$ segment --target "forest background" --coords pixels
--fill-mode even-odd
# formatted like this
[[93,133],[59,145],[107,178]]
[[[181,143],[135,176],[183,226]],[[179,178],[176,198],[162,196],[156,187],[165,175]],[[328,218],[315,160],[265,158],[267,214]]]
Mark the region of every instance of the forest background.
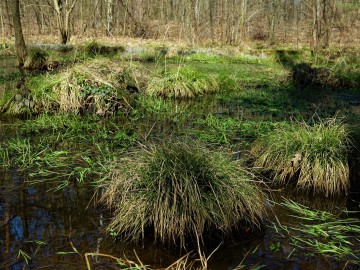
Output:
[[[169,41],[182,42],[192,45],[198,45],[210,46],[227,44],[241,46],[254,45],[258,47],[265,43],[269,45],[278,44],[296,46],[308,46],[313,49],[324,48],[331,46],[357,47],[360,42],[360,1],[356,0],[20,0],[20,11],[23,30],[26,41],[69,44],[71,38],[75,41],[80,38],[115,38],[126,37],[152,39],[161,39]],[[0,34],[6,39],[12,39],[14,30],[13,19],[13,0],[0,0]]]

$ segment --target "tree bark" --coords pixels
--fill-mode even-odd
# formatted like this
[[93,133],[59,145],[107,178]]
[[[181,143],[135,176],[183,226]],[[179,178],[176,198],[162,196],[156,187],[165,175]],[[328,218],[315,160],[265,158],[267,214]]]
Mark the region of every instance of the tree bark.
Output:
[[17,65],[21,67],[22,67],[26,59],[27,55],[27,50],[24,39],[22,31],[21,21],[20,14],[20,4],[19,0],[13,0],[13,20],[15,35],[15,47],[17,58]]

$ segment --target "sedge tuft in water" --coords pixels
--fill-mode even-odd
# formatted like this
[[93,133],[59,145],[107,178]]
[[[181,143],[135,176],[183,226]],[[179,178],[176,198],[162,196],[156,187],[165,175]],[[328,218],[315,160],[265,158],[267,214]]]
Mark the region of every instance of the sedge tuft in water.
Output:
[[344,124],[335,119],[326,119],[313,124],[308,124],[304,122],[291,123],[288,125],[280,126],[272,132],[270,132],[258,138],[253,145],[251,151],[255,158],[254,167],[260,167],[263,172],[269,172],[276,182],[284,184],[291,181],[295,181],[298,188],[309,190],[327,195],[334,195],[343,193],[348,191],[350,184],[349,176],[348,153],[350,142]]
[[175,243],[184,247],[186,239],[203,239],[204,232],[210,232],[215,229],[222,231],[225,235],[238,228],[242,222],[254,226],[260,226],[265,213],[263,194],[244,171],[240,169],[238,162],[231,162],[228,157],[219,152],[207,150],[204,146],[193,143],[189,144],[179,143],[166,143],[159,145],[152,145],[144,149],[137,150],[127,157],[122,159],[111,173],[111,178],[105,185],[105,191],[101,200],[114,211],[114,216],[109,228],[128,240],[138,240],[144,237],[147,228],[153,228],[155,240],[168,244]]

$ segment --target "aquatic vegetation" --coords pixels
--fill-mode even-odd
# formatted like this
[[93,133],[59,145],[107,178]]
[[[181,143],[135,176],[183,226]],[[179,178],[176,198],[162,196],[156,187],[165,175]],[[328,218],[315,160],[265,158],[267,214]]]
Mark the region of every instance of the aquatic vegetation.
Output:
[[137,61],[143,63],[154,63],[159,64],[163,62],[167,56],[168,52],[169,49],[165,46],[161,46],[159,47],[154,47],[134,48],[130,48],[123,53],[120,57],[122,59],[128,61]]
[[13,166],[17,166],[19,170],[26,170],[32,167],[36,166],[40,166],[40,163],[49,165],[53,164],[63,164],[59,161],[66,158],[67,152],[65,151],[55,151],[51,150],[48,144],[43,142],[36,144],[31,142],[29,138],[24,138],[16,137],[18,138],[13,138],[4,143],[3,147],[6,154],[6,158],[8,167]]
[[154,121],[162,121],[170,123],[183,123],[191,117],[193,110],[188,108],[187,104],[181,104],[173,102],[173,100],[169,99],[164,99],[160,97],[145,95],[147,94],[140,94],[135,103],[134,109],[131,114],[131,120],[136,121],[140,119],[154,119]]
[[48,141],[57,144],[64,144],[68,145],[72,143],[77,144],[78,148],[82,146],[86,149],[90,148],[85,144],[98,145],[105,145],[107,148],[117,152],[128,148],[136,143],[136,138],[131,128],[115,121],[116,119],[110,117],[105,119],[102,117],[94,115],[89,115],[83,116],[71,114],[58,114],[54,115],[42,114],[31,120],[24,121],[19,128],[22,134],[29,135],[46,135]]
[[184,66],[180,66],[176,69],[167,71],[157,76],[152,77],[146,89],[146,93],[150,95],[167,97],[176,98],[193,98],[204,94],[209,93],[215,92],[219,90],[219,84],[216,77],[211,75],[206,75],[195,70]]
[[346,67],[341,67],[332,66],[328,64],[321,66],[316,66],[306,63],[299,63],[301,64],[294,65],[292,69],[292,78],[294,85],[301,88],[305,88],[309,87],[313,88],[337,90],[342,89],[349,91],[349,89],[355,89],[359,87],[360,83],[358,68],[351,67],[345,66]]
[[275,53],[276,58],[282,65],[287,66],[291,66],[295,65],[298,61],[304,58],[304,54],[307,53],[303,50],[283,49],[276,49],[274,53]]
[[241,91],[226,91],[219,93],[217,93],[215,97],[217,102],[222,106],[231,114],[236,114],[248,120],[277,120],[275,119],[285,120],[292,116],[301,116],[301,112],[308,114],[315,111],[313,108],[309,109],[310,103],[300,97],[305,93],[299,93],[294,89],[290,87],[282,87],[262,86],[256,88],[252,87],[240,90]]
[[333,195],[347,192],[350,184],[348,160],[349,140],[348,135],[344,125],[338,119],[321,120],[317,123],[293,122],[288,125],[281,126],[273,131],[263,135],[256,140],[252,147],[251,152],[255,156],[254,166],[259,167],[261,171],[270,173],[274,182],[285,184],[292,181],[296,182],[296,186],[301,189],[310,190],[328,195]]
[[285,198],[280,205],[288,211],[290,216],[298,221],[290,225],[281,224],[278,219],[271,225],[282,238],[286,237],[293,248],[288,257],[294,256],[298,253],[304,254],[304,253],[312,255],[319,254],[340,260],[346,260],[354,265],[360,265],[360,250],[356,250],[356,246],[359,247],[360,243],[360,239],[353,237],[360,233],[360,220],[356,218],[343,217],[340,215],[346,215],[346,211],[342,212],[338,215],[333,214],[329,212],[314,210],[306,206]]
[[[94,147],[91,148],[87,147],[84,151],[83,146],[78,146],[75,150],[72,144],[63,146],[63,149],[57,149],[51,141],[51,137],[45,136],[45,139],[38,141],[32,141],[28,138],[24,138],[19,137],[10,139],[2,144],[0,146],[1,153],[0,158],[3,168],[8,169],[13,168],[20,172],[26,172],[29,177],[26,181],[30,184],[46,182],[52,182],[57,184],[56,190],[62,188],[68,185],[72,182],[76,181],[81,184],[87,182],[100,182],[105,179],[111,168],[111,163],[114,162],[115,154],[111,154],[103,149],[104,145],[101,145],[94,141]],[[58,142],[55,144],[62,144],[62,142]]]
[[111,180],[104,183],[101,189],[105,188],[101,201],[114,210],[114,216],[108,229],[117,232],[125,239],[138,240],[143,237],[147,229],[153,227],[155,240],[165,243],[180,243],[180,247],[184,247],[186,237],[198,237],[201,241],[204,233],[215,229],[220,230],[225,234],[237,229],[242,221],[252,226],[259,226],[265,214],[263,202],[264,196],[254,184],[246,173],[239,167],[237,162],[229,162],[229,158],[219,152],[206,150],[203,146],[193,143],[186,144],[181,142],[176,143],[168,142],[160,145],[151,145],[147,148],[136,150],[121,160],[111,172]]
[[86,265],[88,270],[92,270],[91,260],[88,258],[96,258],[97,260],[100,258],[106,258],[116,262],[113,264],[121,268],[123,270],[144,270],[151,269],[151,268],[145,265],[144,265],[140,262],[137,263],[127,259],[118,258],[114,256],[108,254],[98,253],[85,253],[84,258],[85,256]]
[[194,121],[201,126],[207,127],[207,129],[198,129],[194,130],[197,135],[201,138],[213,143],[226,144],[230,142],[235,137],[236,131],[240,130],[241,123],[241,119],[235,119],[228,117],[217,117],[212,114],[208,114],[205,119],[199,119]]
[[206,142],[218,144],[227,144],[232,143],[236,140],[247,140],[251,141],[260,136],[268,132],[273,130],[277,127],[282,126],[288,124],[285,122],[261,121],[252,121],[226,116],[216,116],[212,114],[208,114],[204,119],[196,119],[194,122],[194,128],[190,132],[190,134],[195,135],[199,139]]
[[9,168],[10,166],[10,161],[9,152],[7,148],[5,148],[7,147],[2,145],[4,144],[0,144],[0,158],[1,166],[4,168]]

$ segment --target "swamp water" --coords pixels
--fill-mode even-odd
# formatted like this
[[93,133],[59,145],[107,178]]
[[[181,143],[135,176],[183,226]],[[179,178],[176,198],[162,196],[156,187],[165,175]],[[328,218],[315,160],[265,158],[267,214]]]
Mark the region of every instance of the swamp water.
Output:
[[[16,169],[0,171],[0,269],[18,270],[23,269],[86,269],[85,253],[110,255],[119,258],[125,258],[137,262],[137,255],[143,264],[156,268],[165,268],[185,254],[177,250],[155,245],[150,238],[137,245],[126,243],[105,234],[105,226],[109,220],[104,210],[98,206],[93,186],[71,182],[62,188],[44,178],[39,184],[29,184],[29,171],[18,172]],[[337,214],[344,209],[360,211],[359,193],[352,193],[347,197],[337,198],[328,198],[300,195],[288,189],[272,190],[267,203],[269,221],[265,224],[263,233],[259,234],[245,231],[248,237],[235,238],[222,245],[211,257],[208,262],[208,269],[218,270],[243,269],[359,269],[359,253],[344,257],[332,256],[331,253],[323,254],[313,252],[306,244],[302,243],[302,236],[309,237],[304,231],[290,229],[301,225],[308,226],[317,222],[313,219],[300,219],[293,217],[294,213],[284,206],[279,204],[288,199],[307,206],[316,211],[326,211]],[[217,115],[235,115],[245,118],[259,118],[266,119],[280,117],[266,112],[255,115],[234,105],[222,106],[213,103],[199,106],[199,111],[206,107],[209,113]],[[144,125],[144,129],[151,132],[151,136],[162,138],[174,128],[169,125],[154,125],[149,119]],[[0,119],[0,141],[16,136],[15,125],[11,119]],[[118,269],[108,257],[91,256],[92,269]],[[351,249],[355,252],[360,251],[359,234],[348,233],[349,240],[353,245]],[[360,213],[349,213],[350,217],[356,219],[359,226]],[[218,245],[207,247],[206,253],[210,254]],[[190,255],[190,259],[198,258],[195,252]],[[286,118],[288,112],[283,112],[280,116]],[[322,241],[326,236],[324,235],[317,240]],[[314,237],[314,247],[316,242]]]

